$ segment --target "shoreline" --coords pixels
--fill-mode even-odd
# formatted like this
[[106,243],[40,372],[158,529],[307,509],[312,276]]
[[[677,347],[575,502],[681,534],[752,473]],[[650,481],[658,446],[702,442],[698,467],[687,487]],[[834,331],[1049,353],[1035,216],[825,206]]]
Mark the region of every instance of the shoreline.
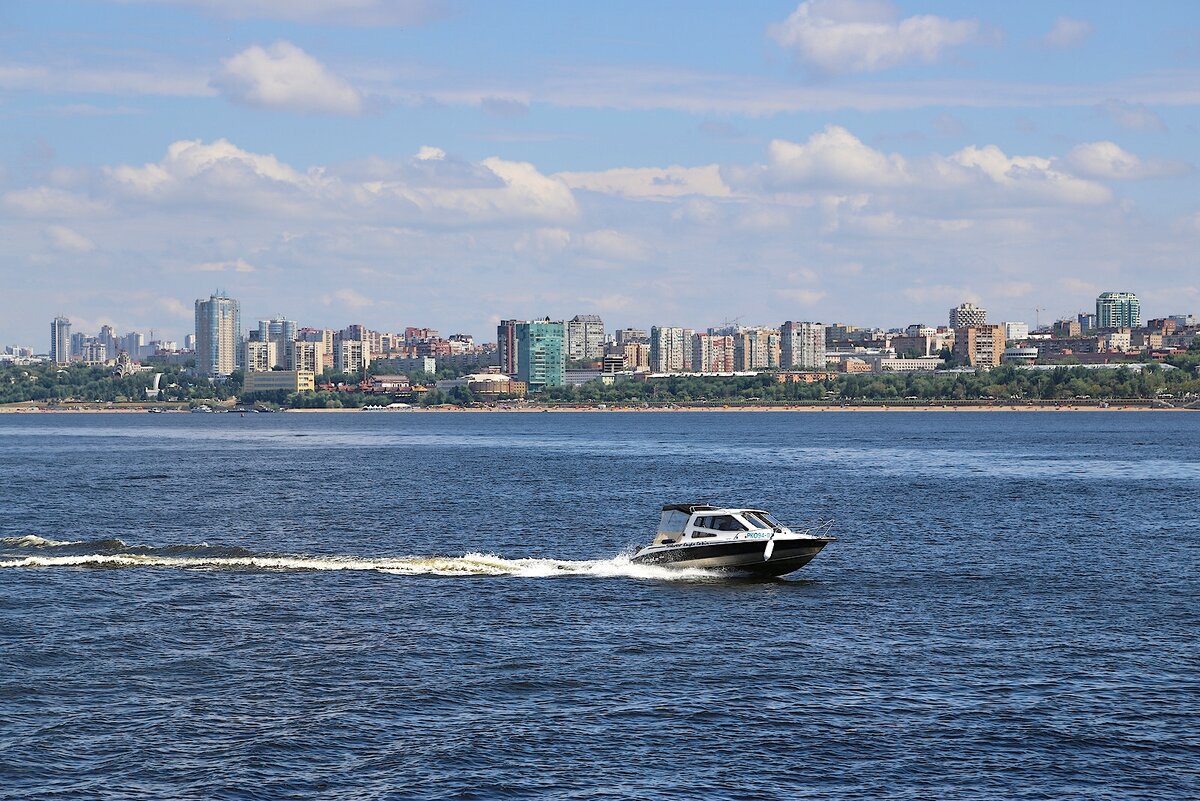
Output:
[[[1155,406],[1146,401],[1132,401],[1125,403],[1111,403],[1107,406],[1075,404],[980,404],[962,403],[948,404],[934,403],[910,405],[880,404],[679,406],[648,407],[626,406],[607,406],[603,408],[596,405],[503,407],[413,407],[401,409],[327,408],[302,408],[280,410],[289,414],[345,414],[468,413],[695,413],[706,412],[729,413],[782,413],[913,412],[917,413],[950,412],[1054,413],[1063,412],[1194,412],[1200,409],[1184,407]],[[0,414],[32,415],[49,414],[148,414],[148,407],[116,407],[46,408],[29,405],[0,406]],[[164,414],[188,414],[187,409],[167,409]],[[213,413],[230,413],[227,409]]]

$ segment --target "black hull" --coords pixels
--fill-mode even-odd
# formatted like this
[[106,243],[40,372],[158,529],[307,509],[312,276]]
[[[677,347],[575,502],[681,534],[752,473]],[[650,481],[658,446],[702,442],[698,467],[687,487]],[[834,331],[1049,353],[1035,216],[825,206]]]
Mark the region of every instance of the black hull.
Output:
[[826,539],[776,539],[770,560],[763,559],[766,545],[766,540],[758,540],[680,547],[633,557],[633,563],[685,568],[698,568],[721,571],[739,575],[774,577],[785,575],[801,568],[814,558],[830,540]]

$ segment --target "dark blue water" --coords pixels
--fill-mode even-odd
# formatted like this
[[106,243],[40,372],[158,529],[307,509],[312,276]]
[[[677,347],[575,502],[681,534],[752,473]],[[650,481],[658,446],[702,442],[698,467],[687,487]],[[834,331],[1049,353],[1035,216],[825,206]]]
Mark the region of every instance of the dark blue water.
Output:
[[[1200,490],[1200,415],[1151,413],[381,414],[0,416],[0,797],[7,799],[975,798],[1042,799],[1196,798],[1200,793],[1200,586],[1196,532]],[[839,540],[788,580],[749,582],[632,568],[626,554],[651,536],[661,503],[697,500],[765,507],[790,524],[834,517]]]

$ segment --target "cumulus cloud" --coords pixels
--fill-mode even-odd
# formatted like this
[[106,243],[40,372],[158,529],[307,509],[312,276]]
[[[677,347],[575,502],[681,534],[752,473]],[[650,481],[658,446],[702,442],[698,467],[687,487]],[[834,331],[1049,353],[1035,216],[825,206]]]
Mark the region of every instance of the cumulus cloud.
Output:
[[216,211],[239,207],[278,217],[357,219],[367,222],[475,223],[515,219],[558,220],[572,219],[578,212],[571,190],[561,180],[541,174],[532,164],[490,158],[474,164],[449,159],[441,149],[427,146],[408,162],[370,161],[336,171],[315,167],[302,172],[268,154],[252,153],[222,139],[209,143],[194,139],[172,143],[161,161],[140,166],[120,165],[103,169],[108,188],[128,198],[194,207],[207,205]]
[[946,157],[935,157],[932,162],[934,174],[944,187],[964,189],[969,188],[982,190],[984,201],[1039,204],[1043,203],[1092,205],[1109,202],[1113,195],[1107,187],[1056,169],[1051,159],[1037,156],[1008,156],[996,145],[982,147],[970,146]]
[[95,245],[91,240],[72,229],[61,225],[49,225],[45,230],[48,241],[53,248],[60,251],[78,253],[86,253],[95,250]]
[[914,61],[929,63],[937,61],[946,50],[974,41],[979,36],[979,23],[974,20],[951,20],[932,15],[919,15],[900,20],[893,5],[885,0],[804,0],[785,21],[769,26],[768,35],[782,46],[790,50],[800,62],[826,73],[867,72],[879,71]]
[[364,26],[421,24],[447,14],[446,3],[441,0],[119,0],[122,2],[192,7],[217,16],[235,19],[269,19],[333,25]]
[[1133,130],[1159,132],[1166,130],[1166,126],[1161,117],[1142,103],[1131,103],[1115,99],[1109,99],[1094,106],[1099,112],[1112,120],[1122,127]]
[[299,112],[356,115],[362,112],[363,100],[359,92],[347,82],[331,73],[324,65],[298,47],[286,41],[279,41],[267,47],[253,46],[222,62],[222,71],[212,79],[212,86],[234,102],[255,107]]
[[1093,28],[1092,24],[1084,20],[1073,19],[1065,16],[1059,16],[1053,27],[1040,41],[1047,47],[1066,49],[1076,47],[1083,43],[1092,32]]
[[863,187],[897,186],[908,182],[910,178],[904,158],[896,154],[888,155],[867,146],[846,129],[835,125],[829,125],[822,131],[812,135],[805,143],[799,144],[780,139],[772,141],[768,147],[768,173],[771,185]]
[[1064,156],[1065,164],[1077,174],[1100,179],[1135,179],[1184,175],[1192,172],[1192,166],[1182,162],[1142,159],[1110,141],[1079,144]]
[[674,198],[691,195],[715,197],[727,197],[731,192],[722,179],[719,166],[714,164],[700,167],[688,167],[674,166],[663,168],[617,168],[596,172],[563,172],[555,175],[572,189],[580,189],[633,198]]

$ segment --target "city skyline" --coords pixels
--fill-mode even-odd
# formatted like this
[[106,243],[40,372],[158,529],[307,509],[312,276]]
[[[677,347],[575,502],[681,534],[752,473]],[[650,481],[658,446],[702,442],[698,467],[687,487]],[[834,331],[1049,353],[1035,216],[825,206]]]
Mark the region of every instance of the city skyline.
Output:
[[197,288],[216,282],[240,299],[249,319],[281,311],[302,320],[356,320],[377,330],[418,323],[487,338],[502,318],[599,314],[617,327],[659,324],[700,329],[720,319],[841,321],[887,328],[939,321],[953,303],[980,302],[999,320],[1057,319],[1088,310],[1100,291],[1135,291],[1147,318],[1195,311],[1200,302],[1193,255],[1200,245],[1200,214],[1192,143],[1200,129],[1199,8],[1162,3],[1133,18],[1117,3],[1063,2],[1034,7],[968,7],[946,2],[766,2],[747,8],[721,3],[603,6],[315,0],[300,5],[261,0],[64,1],[53,6],[20,0],[0,10],[0,33],[12,44],[0,62],[0,256],[5,266],[0,342],[27,342],[60,312],[79,330],[187,331]]

